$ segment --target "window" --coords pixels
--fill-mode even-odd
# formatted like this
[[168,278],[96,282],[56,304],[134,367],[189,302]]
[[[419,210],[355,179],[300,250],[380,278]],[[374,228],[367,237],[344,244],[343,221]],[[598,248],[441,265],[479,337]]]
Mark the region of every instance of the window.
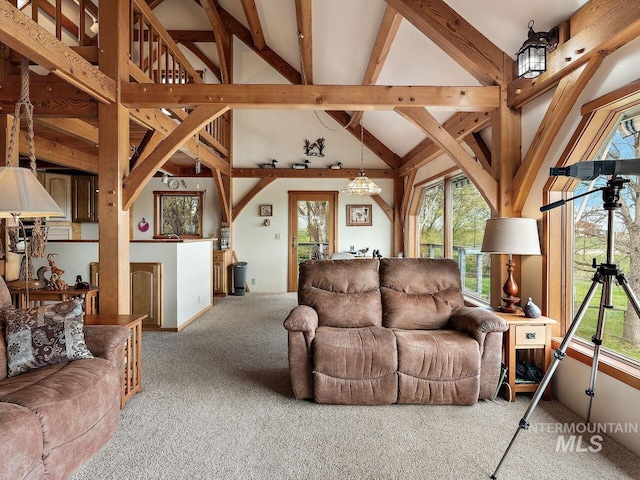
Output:
[[154,191],[154,211],[155,223],[154,238],[169,238],[173,237],[184,238],[202,238],[202,213],[204,192],[198,191],[189,191],[177,193],[172,191]]
[[488,302],[490,295],[490,256],[480,252],[486,220],[490,218],[491,210],[469,178],[463,175],[455,177],[425,188],[421,207],[419,213],[419,250],[421,258],[452,258],[459,264],[464,294]]
[[[582,303],[591,284],[595,270],[592,265],[593,258],[599,264],[606,262],[608,219],[608,210],[604,209],[602,194],[598,192],[576,200],[573,210],[574,237],[573,275],[574,313]],[[614,242],[613,260],[625,275],[636,297],[640,291],[640,217],[638,209],[640,198],[640,182],[637,176],[631,175],[625,187],[620,190],[620,208],[615,210],[614,225],[612,234]],[[613,308],[606,310],[602,347],[629,358],[640,360],[640,321],[636,313],[627,300],[624,290],[614,282],[612,293]],[[640,111],[622,117],[596,157],[605,160],[615,160],[634,159],[640,156]],[[585,313],[575,337],[590,341],[596,330],[600,300],[601,286]],[[596,180],[580,182],[574,192],[575,196],[606,185],[606,178],[600,176]]]

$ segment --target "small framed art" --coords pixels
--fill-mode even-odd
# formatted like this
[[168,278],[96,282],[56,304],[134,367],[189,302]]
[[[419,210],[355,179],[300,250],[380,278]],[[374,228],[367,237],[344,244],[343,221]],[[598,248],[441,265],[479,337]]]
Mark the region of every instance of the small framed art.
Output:
[[263,204],[259,206],[259,212],[260,216],[272,216],[272,205],[268,204]]
[[348,226],[372,226],[372,219],[371,204],[367,205],[347,205],[346,224]]

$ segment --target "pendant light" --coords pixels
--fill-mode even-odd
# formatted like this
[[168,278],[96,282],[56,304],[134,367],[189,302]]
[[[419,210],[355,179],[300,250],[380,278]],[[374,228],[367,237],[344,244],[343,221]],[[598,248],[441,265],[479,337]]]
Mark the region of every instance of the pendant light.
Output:
[[364,129],[362,125],[360,125],[360,145],[361,149],[360,154],[360,170],[358,176],[353,180],[344,188],[340,192],[348,195],[371,196],[381,193],[382,189],[365,175],[364,170],[364,146],[363,135]]

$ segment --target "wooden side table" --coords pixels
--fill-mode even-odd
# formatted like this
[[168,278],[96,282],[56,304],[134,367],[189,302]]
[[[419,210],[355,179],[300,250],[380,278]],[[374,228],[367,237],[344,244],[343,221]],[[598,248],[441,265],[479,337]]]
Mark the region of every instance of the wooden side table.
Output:
[[142,322],[148,314],[119,315],[98,314],[93,315],[85,315],[84,322],[87,325],[117,325],[126,327],[130,330],[130,334],[125,344],[123,355],[123,375],[121,393],[121,409],[124,409],[126,403],[132,395],[141,391],[142,385],[142,363],[141,359],[142,343]]
[[[97,313],[97,295],[99,290],[97,286],[92,286],[87,289],[77,289],[73,287],[63,290],[33,289],[29,289],[29,303],[34,305],[38,303],[42,306],[46,301],[59,302],[66,301],[75,298],[83,298],[86,315]],[[9,287],[10,293],[14,299],[14,305],[18,308],[26,308],[33,305],[27,305],[26,294],[26,288]]]
[[[541,366],[544,373],[551,362],[551,347],[552,325],[557,324],[556,320],[543,316],[534,319],[526,317],[522,314],[510,314],[499,312],[494,312],[508,322],[509,330],[504,333],[503,352],[504,362],[508,369],[507,377],[512,393],[510,400],[515,402],[515,395],[520,392],[535,392],[540,383],[516,383],[516,365],[518,353],[531,363]],[[547,401],[551,399],[550,385],[544,392],[543,398]]]

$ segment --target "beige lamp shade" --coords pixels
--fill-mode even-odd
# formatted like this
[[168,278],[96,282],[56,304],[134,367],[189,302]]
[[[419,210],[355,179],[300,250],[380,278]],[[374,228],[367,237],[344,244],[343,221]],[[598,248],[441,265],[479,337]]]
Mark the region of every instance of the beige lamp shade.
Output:
[[62,211],[46,190],[37,179],[30,169],[19,167],[0,167],[0,218],[9,218],[18,216],[27,218],[36,217],[63,216]]
[[527,218],[493,218],[495,219],[487,219],[481,251],[487,253],[503,254],[526,255],[541,255],[537,223],[535,219]]

